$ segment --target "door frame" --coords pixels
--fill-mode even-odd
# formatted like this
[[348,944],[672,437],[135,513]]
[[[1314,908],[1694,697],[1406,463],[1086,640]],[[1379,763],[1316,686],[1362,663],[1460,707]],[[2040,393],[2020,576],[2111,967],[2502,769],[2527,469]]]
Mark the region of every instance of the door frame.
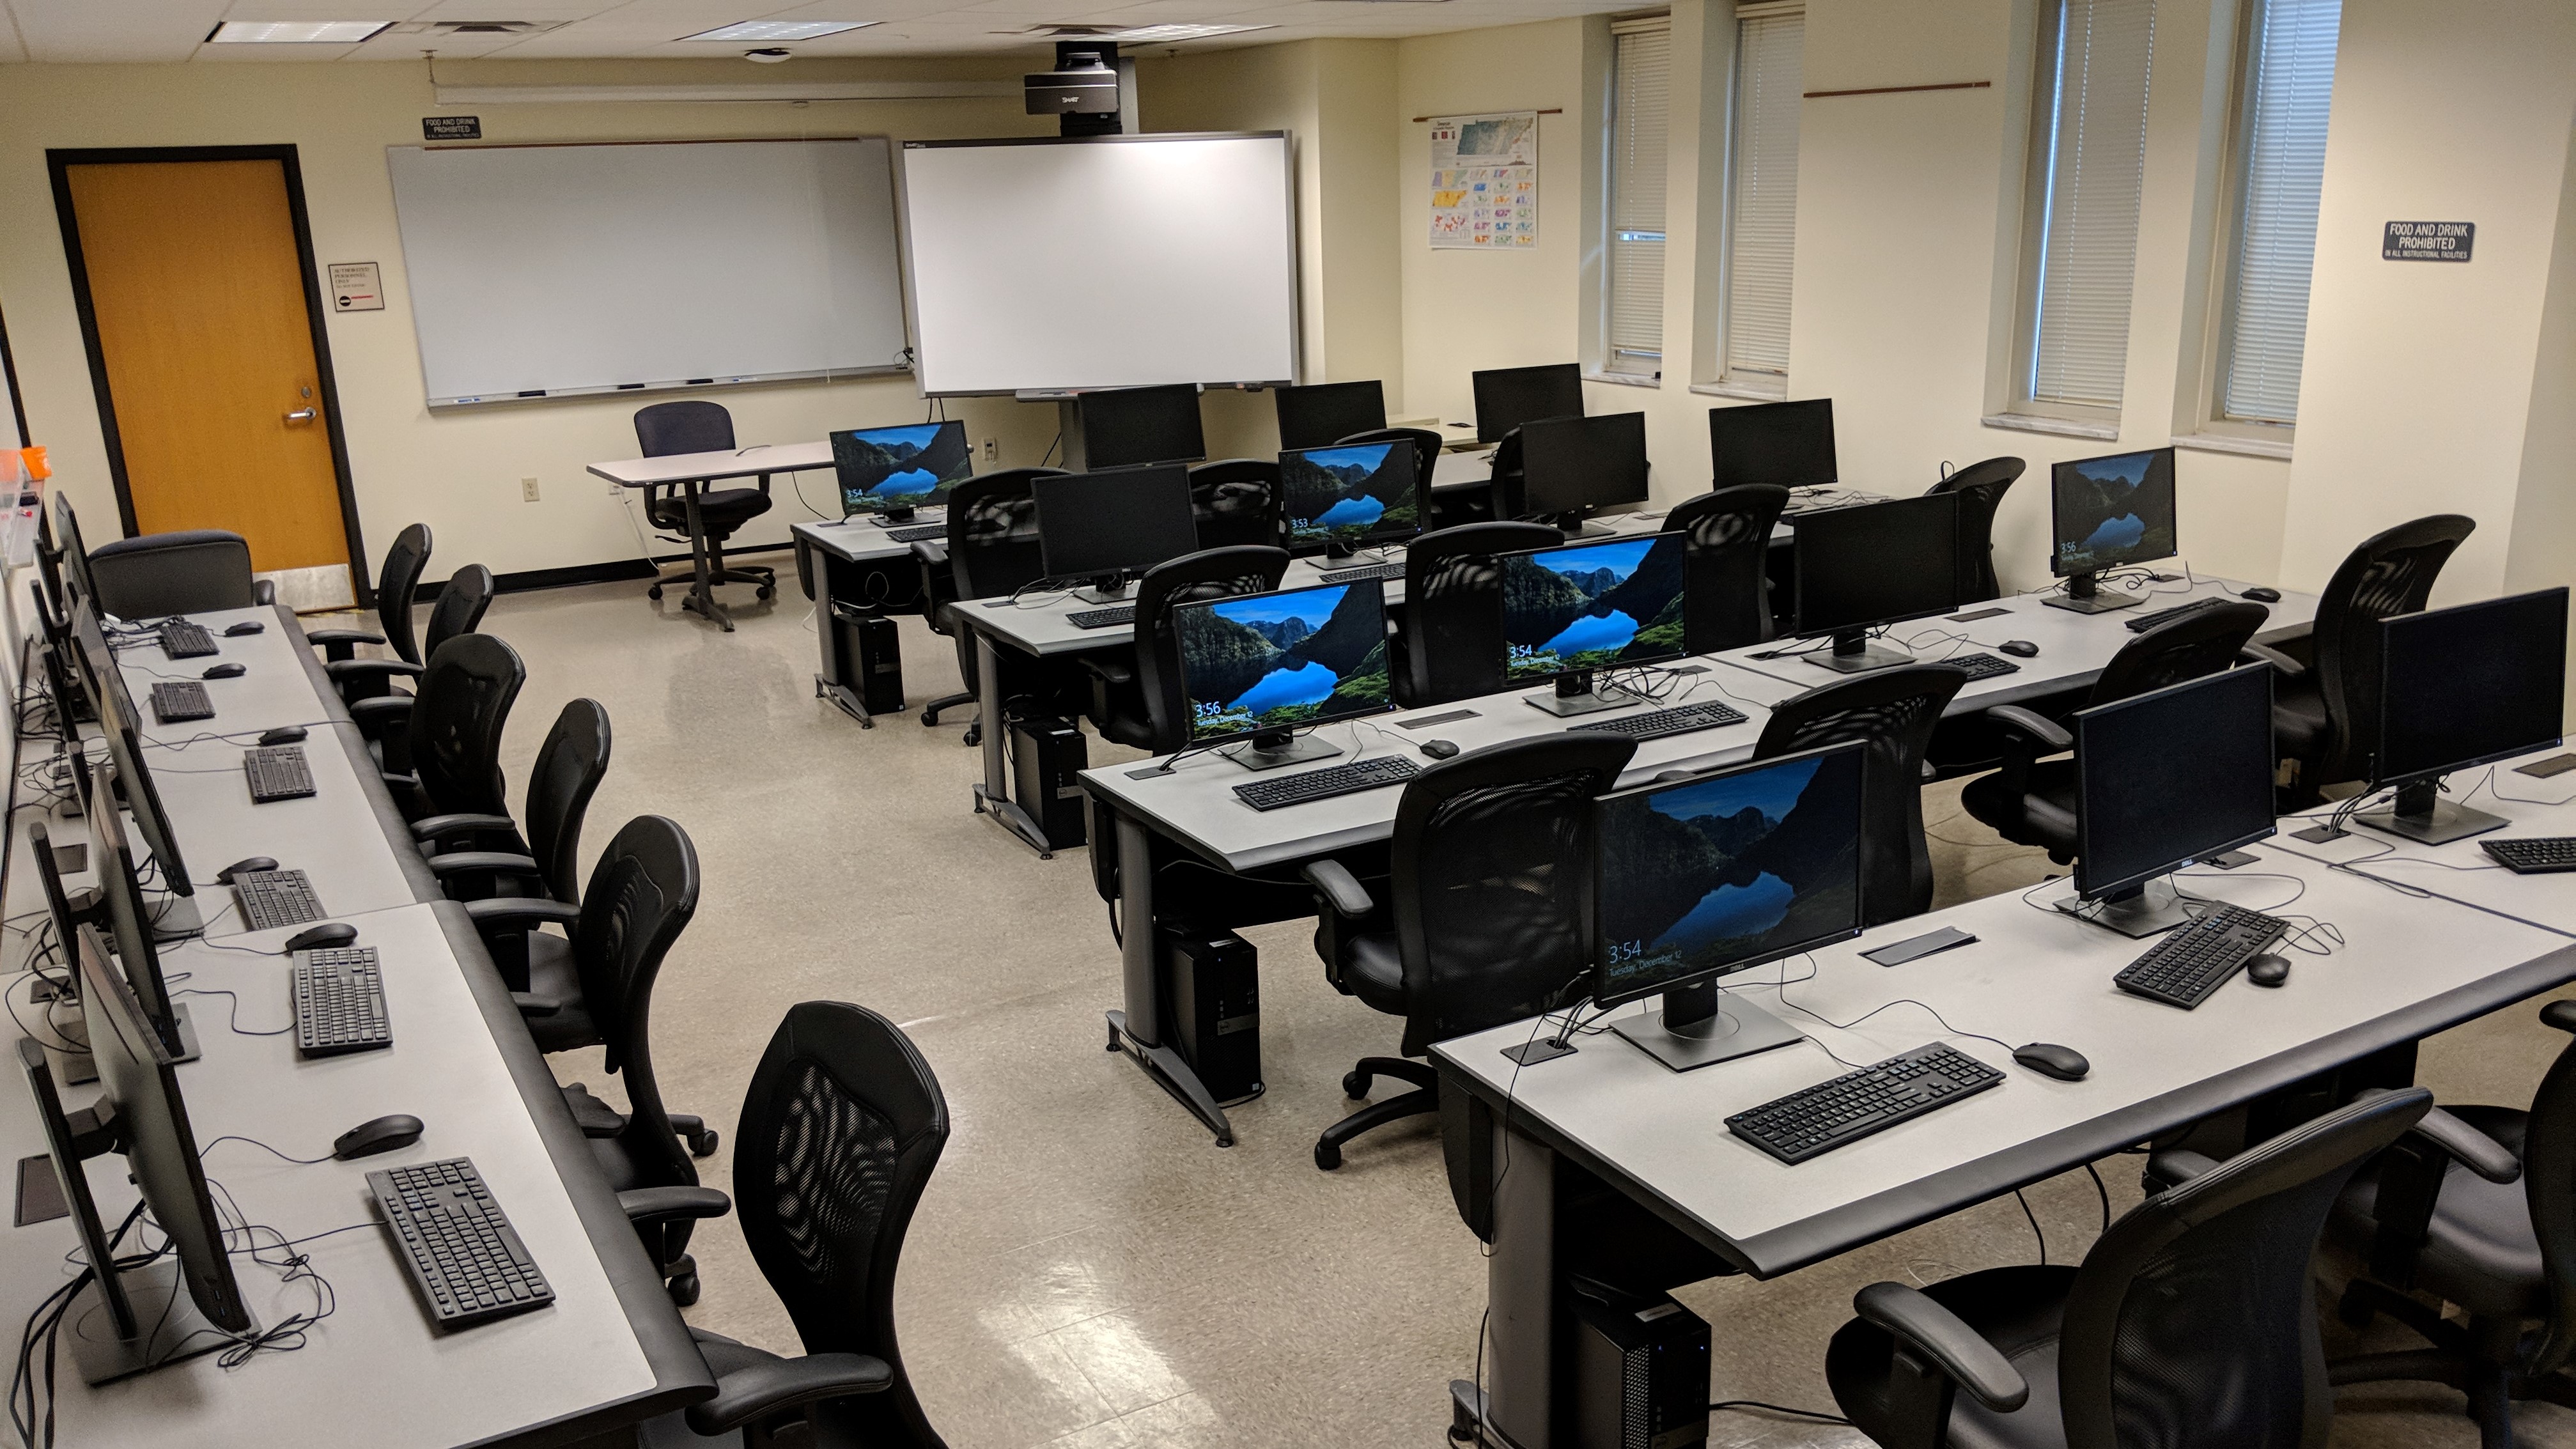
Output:
[[105,148],[47,148],[47,167],[95,397],[108,464],[125,536],[139,533],[110,382],[96,318],[67,168],[78,165],[274,160],[281,164],[317,371],[318,404],[326,423],[347,548],[354,598],[361,609],[374,606],[373,574],[368,570],[323,309],[323,301],[296,145]]

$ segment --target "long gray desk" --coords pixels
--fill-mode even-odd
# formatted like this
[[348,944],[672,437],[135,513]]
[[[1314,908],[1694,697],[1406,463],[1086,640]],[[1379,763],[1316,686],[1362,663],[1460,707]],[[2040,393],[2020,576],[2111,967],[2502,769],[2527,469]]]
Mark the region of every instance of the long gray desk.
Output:
[[2298,839],[2289,832],[2323,822],[2336,808],[2330,805],[2282,819],[2283,834],[2273,842],[2281,849],[2385,883],[2395,906],[2426,894],[2576,937],[2576,874],[2515,874],[2495,862],[2481,847],[2482,840],[2516,837],[2576,835],[2576,773],[2540,779],[2516,773],[2516,767],[2562,754],[2555,748],[2453,774],[2450,801],[2505,818],[2509,824],[2490,833],[2434,846],[2351,823],[2342,839],[2318,843]]
[[[2110,980],[2143,944],[2044,907],[2048,891],[2008,893],[1879,928],[1803,959],[1746,972],[1728,986],[1854,1062],[1872,1062],[1939,1038],[2004,1070],[2001,1086],[1791,1168],[1732,1136],[1724,1118],[1847,1070],[1808,1042],[1678,1075],[1613,1034],[1579,1037],[1577,1054],[1519,1070],[1501,1054],[1542,1028],[1528,1021],[1434,1045],[1444,1089],[1473,1104],[1455,1140],[1467,1159],[1456,1185],[1464,1212],[1490,1245],[1491,1340],[1482,1385],[1452,1384],[1462,1412],[1480,1417],[1495,1442],[1524,1449],[1557,1449],[1569,1377],[1553,1331],[1565,1274],[1589,1272],[1663,1288],[1731,1272],[1774,1277],[2079,1166],[2576,979],[2576,945],[2560,935],[2450,902],[2403,899],[2374,884],[2266,844],[2237,872],[2192,869],[2183,884],[2202,896],[2335,923],[2348,943],[2328,957],[2286,951],[2296,963],[2286,987],[2266,991],[2239,978],[2190,1013],[2118,992]],[[2086,1080],[2063,1084],[2011,1064],[2005,1049],[1960,1033],[2072,1045],[2093,1062]],[[1979,943],[1890,969],[1861,960],[1860,953],[1944,925],[1974,932]],[[1843,1023],[1904,997],[1936,1007],[1956,1033],[1918,1006],[1897,1006],[1844,1031],[1781,1004],[1784,989],[1795,1007]]]

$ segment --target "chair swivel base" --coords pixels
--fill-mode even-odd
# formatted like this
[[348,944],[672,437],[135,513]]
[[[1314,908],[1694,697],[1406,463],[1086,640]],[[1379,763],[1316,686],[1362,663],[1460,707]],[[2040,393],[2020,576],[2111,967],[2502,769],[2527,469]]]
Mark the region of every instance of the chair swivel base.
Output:
[[1374,1077],[1384,1075],[1409,1084],[1413,1090],[1370,1105],[1331,1124],[1319,1138],[1313,1153],[1318,1169],[1332,1171],[1342,1166],[1342,1149],[1351,1139],[1391,1122],[1439,1111],[1438,1080],[1436,1068],[1399,1058],[1373,1057],[1364,1059],[1342,1080],[1346,1097],[1364,1099]]

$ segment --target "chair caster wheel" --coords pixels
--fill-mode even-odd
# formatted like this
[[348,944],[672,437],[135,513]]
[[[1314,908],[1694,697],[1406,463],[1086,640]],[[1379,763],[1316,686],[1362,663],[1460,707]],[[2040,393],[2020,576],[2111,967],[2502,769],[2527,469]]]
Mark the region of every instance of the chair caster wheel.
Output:
[[981,741],[981,733],[980,726],[968,728],[963,739],[964,746],[971,748],[979,746]]
[[720,1138],[719,1133],[711,1128],[688,1136],[688,1146],[693,1157],[703,1159],[712,1157],[718,1149]]
[[663,596],[663,589],[658,585],[648,588],[648,599],[659,601]]
[[1314,1150],[1314,1159],[1318,1169],[1326,1171],[1334,1171],[1342,1165],[1343,1157],[1339,1147],[1329,1142],[1319,1141]]
[[667,1284],[667,1291],[675,1306],[683,1308],[694,1306],[700,1299],[702,1287],[699,1275],[692,1272],[673,1277]]
[[768,600],[774,597],[775,592],[774,588],[767,586],[762,586],[756,589],[756,600]]
[[1362,1100],[1366,1098],[1373,1081],[1373,1073],[1355,1070],[1346,1074],[1342,1080],[1342,1087],[1347,1098],[1354,1100]]

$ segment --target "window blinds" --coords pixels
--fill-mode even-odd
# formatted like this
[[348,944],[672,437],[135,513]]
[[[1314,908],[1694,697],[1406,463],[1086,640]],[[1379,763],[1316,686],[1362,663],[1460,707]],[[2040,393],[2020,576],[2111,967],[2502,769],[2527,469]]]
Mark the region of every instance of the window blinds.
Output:
[[2287,424],[2295,422],[2341,0],[2263,0],[2250,38],[2241,111],[2240,195],[2220,411],[2228,419]]
[[1799,115],[1801,102],[1803,14],[1794,12],[1748,16],[1739,20],[1726,290],[1725,372],[1785,376],[1789,357],[1792,266],[1795,236]]
[[2056,43],[2040,75],[2043,156],[2032,178],[2044,190],[2029,381],[2031,399],[2114,408],[2121,402],[2138,227],[2154,12],[2152,0],[2060,0]]
[[1606,371],[1651,376],[1661,371],[1664,297],[1665,205],[1671,39],[1668,16],[1614,23],[1609,224]]

